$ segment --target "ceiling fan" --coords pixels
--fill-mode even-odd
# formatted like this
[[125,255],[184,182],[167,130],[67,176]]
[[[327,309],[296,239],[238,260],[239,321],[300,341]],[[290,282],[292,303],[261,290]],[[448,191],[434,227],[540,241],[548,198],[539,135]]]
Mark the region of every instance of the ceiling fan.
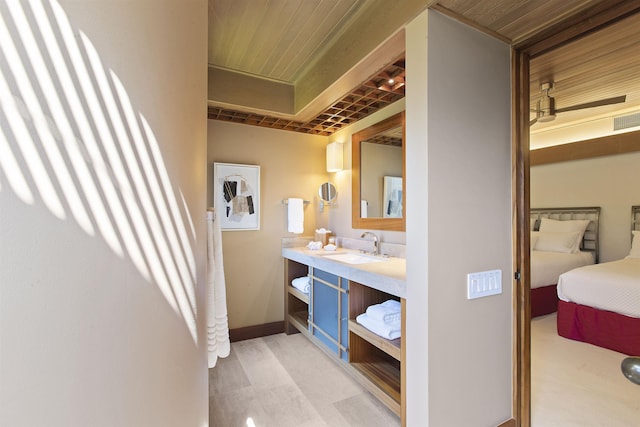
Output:
[[530,110],[536,114],[536,118],[530,121],[530,126],[538,122],[548,122],[552,121],[556,118],[556,114],[564,112],[596,107],[620,103],[624,103],[626,100],[626,95],[619,96],[561,108],[557,109],[555,107],[555,99],[548,94],[554,87],[554,82],[548,82],[540,84],[540,90],[543,94],[537,104],[536,110]]

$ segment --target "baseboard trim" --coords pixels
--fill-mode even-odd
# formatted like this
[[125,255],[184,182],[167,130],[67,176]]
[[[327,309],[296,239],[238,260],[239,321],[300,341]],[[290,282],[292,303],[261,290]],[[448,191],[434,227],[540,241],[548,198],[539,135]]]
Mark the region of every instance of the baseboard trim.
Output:
[[239,328],[229,330],[230,341],[235,342],[277,334],[285,331],[285,321],[278,321],[269,323]]
[[516,420],[512,418],[500,424],[498,427],[516,427]]

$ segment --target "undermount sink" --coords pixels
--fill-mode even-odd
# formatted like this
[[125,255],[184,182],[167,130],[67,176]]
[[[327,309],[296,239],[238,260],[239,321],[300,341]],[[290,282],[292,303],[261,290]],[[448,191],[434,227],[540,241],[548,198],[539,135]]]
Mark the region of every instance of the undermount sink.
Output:
[[323,258],[331,259],[336,261],[343,262],[349,264],[362,264],[380,262],[384,262],[389,259],[380,257],[366,255],[364,254],[352,253],[348,253],[343,253],[328,255],[324,255]]

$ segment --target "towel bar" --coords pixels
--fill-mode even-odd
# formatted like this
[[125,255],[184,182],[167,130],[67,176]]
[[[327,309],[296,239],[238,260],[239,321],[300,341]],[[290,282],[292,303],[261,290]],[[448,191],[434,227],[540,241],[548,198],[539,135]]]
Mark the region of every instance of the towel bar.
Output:
[[[283,204],[287,205],[288,203],[288,199],[284,199],[282,200],[282,204]],[[310,201],[306,200],[303,200],[303,204],[306,205],[310,204]]]

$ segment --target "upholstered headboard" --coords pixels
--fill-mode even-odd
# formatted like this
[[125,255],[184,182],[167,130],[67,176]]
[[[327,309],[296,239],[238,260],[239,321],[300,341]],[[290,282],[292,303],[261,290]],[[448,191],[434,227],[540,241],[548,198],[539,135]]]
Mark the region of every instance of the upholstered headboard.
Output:
[[[586,219],[590,220],[582,240],[580,247],[581,251],[593,252],[596,264],[599,259],[599,221],[600,207],[569,207],[565,208],[534,208],[530,209],[531,230],[535,231],[539,230],[541,218],[548,218],[558,220],[582,220]],[[636,219],[640,221],[640,205],[639,208]],[[640,228],[640,222],[636,225]]]

